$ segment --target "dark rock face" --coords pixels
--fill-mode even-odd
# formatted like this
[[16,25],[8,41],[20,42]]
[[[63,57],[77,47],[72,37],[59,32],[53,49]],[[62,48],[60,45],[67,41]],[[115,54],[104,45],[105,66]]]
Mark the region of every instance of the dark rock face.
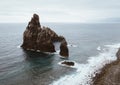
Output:
[[74,62],[69,61],[65,61],[60,64],[64,64],[70,66],[74,66]]
[[61,42],[60,49],[60,55],[65,57],[69,56],[69,50],[68,49],[66,40],[64,40]]
[[[35,13],[31,19],[31,20],[28,24],[28,26],[27,26],[25,31],[23,35],[23,44],[20,46],[24,48],[22,49],[31,50],[45,52],[55,52],[55,47],[53,43],[56,42],[61,42],[61,47],[60,45],[61,51],[63,53],[60,53],[63,57],[64,55],[68,57],[68,50],[67,43],[65,39],[63,36],[58,36],[54,31],[47,27],[41,27],[39,20],[39,16],[36,14]],[[65,41],[64,44],[63,41],[64,41]],[[66,42],[66,44],[65,43]]]
[[36,50],[34,51],[39,50],[43,52],[55,52],[54,46],[51,40],[53,40],[51,39],[58,36],[58,35],[50,29],[46,27],[41,28],[41,26],[39,22],[39,16],[36,14],[34,14],[33,17],[29,23],[25,31],[23,37],[24,35],[22,47],[25,49],[32,49]]
[[120,48],[119,48],[116,54],[118,60],[120,60]]

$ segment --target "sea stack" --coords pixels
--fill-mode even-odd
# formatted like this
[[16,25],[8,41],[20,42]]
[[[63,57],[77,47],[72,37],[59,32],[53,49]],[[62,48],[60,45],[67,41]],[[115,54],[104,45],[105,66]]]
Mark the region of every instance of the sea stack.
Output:
[[65,57],[69,56],[68,52],[69,54],[68,50],[67,43],[65,39],[61,42],[60,49],[60,55],[64,56]]
[[33,17],[32,17],[30,22],[28,24],[25,31],[24,30],[23,39],[23,44],[21,46],[23,49],[28,50],[39,52],[56,52],[55,49],[54,43],[56,42],[60,42],[61,43],[60,48],[60,55],[64,57],[68,57],[69,55],[69,51],[67,45],[67,43],[64,37],[63,36],[59,36],[52,30],[48,27],[43,26],[42,28],[41,25],[39,21],[39,16],[37,14],[33,14]]

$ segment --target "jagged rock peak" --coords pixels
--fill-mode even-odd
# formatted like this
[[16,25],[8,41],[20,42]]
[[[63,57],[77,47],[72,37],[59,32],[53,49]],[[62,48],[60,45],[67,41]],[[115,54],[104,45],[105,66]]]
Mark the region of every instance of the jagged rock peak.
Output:
[[40,29],[41,27],[39,20],[39,16],[37,14],[33,14],[33,18],[32,16],[31,20],[28,24],[27,28],[29,29],[30,28],[35,28],[33,29],[37,28],[35,29]]

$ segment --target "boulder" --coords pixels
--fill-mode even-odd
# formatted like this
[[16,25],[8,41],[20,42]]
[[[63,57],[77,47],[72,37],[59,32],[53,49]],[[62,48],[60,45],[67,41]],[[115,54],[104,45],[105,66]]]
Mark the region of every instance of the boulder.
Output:
[[65,61],[60,64],[64,64],[70,66],[74,66],[74,62],[70,61]]

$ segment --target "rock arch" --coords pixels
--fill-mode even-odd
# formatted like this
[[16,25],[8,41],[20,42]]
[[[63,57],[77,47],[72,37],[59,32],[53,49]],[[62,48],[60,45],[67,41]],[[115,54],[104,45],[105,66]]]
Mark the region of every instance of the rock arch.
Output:
[[39,16],[37,14],[33,14],[33,16],[27,26],[26,29],[23,34],[23,44],[20,46],[24,49],[27,50],[35,51],[40,52],[38,51],[43,52],[56,52],[55,49],[54,43],[57,42],[61,42],[60,48],[60,52],[59,54],[64,57],[68,57],[69,55],[69,50],[67,46],[67,42],[65,38],[63,36],[59,36],[52,30],[48,27],[43,26],[42,28],[41,25],[39,21]]

